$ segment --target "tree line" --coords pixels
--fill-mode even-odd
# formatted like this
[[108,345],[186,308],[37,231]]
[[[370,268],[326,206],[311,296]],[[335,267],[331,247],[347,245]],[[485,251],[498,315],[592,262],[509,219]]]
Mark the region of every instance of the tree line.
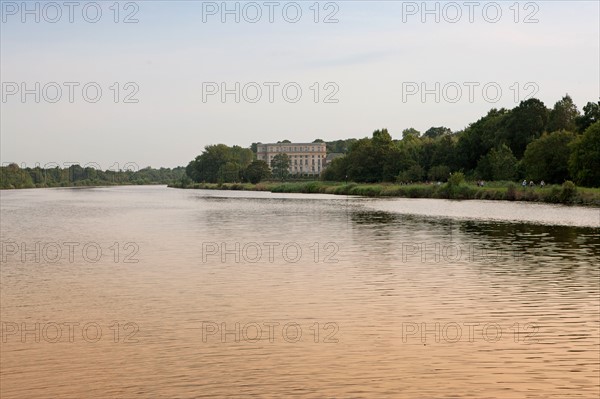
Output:
[[101,170],[90,167],[83,167],[79,165],[73,165],[63,168],[57,167],[51,168],[33,167],[21,168],[15,163],[0,167],[0,189],[48,187],[92,186],[101,185],[122,185],[167,184],[180,180],[185,173],[184,167],[154,169],[149,167],[137,170]]
[[[371,137],[326,142],[327,153],[341,153],[345,156],[334,159],[322,173],[321,179],[326,181],[385,182],[400,182],[447,181],[451,173],[460,172],[469,180],[493,180],[497,181],[523,179],[559,184],[571,179],[581,186],[600,187],[600,103],[589,102],[579,111],[570,96],[566,95],[549,110],[541,100],[533,98],[522,102],[513,109],[492,109],[484,116],[464,129],[454,132],[445,126],[433,127],[422,133],[413,128],[403,130],[401,139],[393,139],[387,129],[376,130]],[[206,146],[203,152],[187,165],[186,174],[181,181],[181,185],[197,182],[215,183],[246,182],[256,183],[269,178],[280,180],[289,178],[290,159],[285,154],[277,155],[269,165],[263,161],[256,160],[257,143],[252,143],[250,148],[220,144]],[[291,143],[286,139],[278,143]],[[325,141],[316,138],[315,143]]]
[[188,164],[186,168],[186,175],[179,184],[184,186],[192,182],[217,183],[246,182],[257,183],[268,178],[285,179],[289,177],[290,157],[285,153],[274,155],[270,165],[261,160],[256,160],[256,142],[250,148],[246,149],[235,145],[231,147],[223,144],[211,145],[206,146],[203,152]]
[[463,130],[454,132],[445,127],[432,127],[423,134],[412,128],[402,131],[402,139],[394,140],[386,129],[376,130],[371,137],[350,141],[345,156],[334,159],[322,174],[322,179],[330,181],[381,182],[403,182],[446,181],[453,172],[461,172],[470,180],[508,180],[523,179],[553,183],[562,183],[567,180],[571,180],[582,186],[600,187],[600,103],[588,102],[580,113],[570,96],[566,95],[549,110],[538,98],[523,101],[513,109],[491,109],[486,115]]

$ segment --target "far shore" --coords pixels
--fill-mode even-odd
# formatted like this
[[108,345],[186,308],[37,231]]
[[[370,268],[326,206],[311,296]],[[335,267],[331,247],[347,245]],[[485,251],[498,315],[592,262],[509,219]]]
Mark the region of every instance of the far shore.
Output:
[[255,184],[249,183],[192,183],[187,185],[173,184],[168,187],[187,189],[264,191],[276,193],[311,193],[376,197],[430,198],[468,200],[476,199],[481,200],[496,200],[536,202],[577,205],[600,207],[600,188],[594,188],[576,187],[568,184],[525,187],[513,182],[487,182],[481,187],[474,183],[464,183],[457,186],[452,186],[447,183],[422,183],[405,185],[390,183],[355,183],[312,181],[299,181],[291,182],[268,181]]

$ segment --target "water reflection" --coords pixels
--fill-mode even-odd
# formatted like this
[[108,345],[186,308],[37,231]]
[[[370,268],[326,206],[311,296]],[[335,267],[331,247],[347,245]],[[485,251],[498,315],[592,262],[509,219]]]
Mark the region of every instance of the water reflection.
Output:
[[[36,190],[2,193],[2,242],[98,242],[108,253],[98,261],[21,262],[19,255],[8,256],[0,269],[2,323],[96,322],[104,330],[103,338],[95,343],[79,340],[61,343],[22,341],[19,333],[8,335],[1,346],[1,397],[230,397],[234,396],[385,397],[492,397],[496,398],[597,397],[599,393],[599,240],[597,227],[589,222],[590,209],[568,208],[553,220],[544,207],[515,205],[501,221],[487,203],[470,202],[471,219],[466,217],[461,204],[422,200],[399,201],[314,195],[170,190],[163,187],[122,187],[84,190]],[[301,340],[292,344],[283,339],[246,341],[233,334],[223,343],[219,332],[203,340],[203,321],[234,329],[235,324],[296,323],[304,330]],[[139,245],[138,264],[115,263],[110,245],[132,241]],[[235,249],[256,243],[268,254],[266,243],[277,243],[272,261],[267,255],[252,263]],[[139,326],[135,344],[122,343],[128,321]],[[287,243],[299,246],[303,256],[292,262],[281,250]],[[338,327],[336,344],[323,343],[329,321]],[[448,338],[453,326],[462,326],[462,339],[455,342]],[[500,327],[502,335],[496,342],[482,332],[487,325],[490,335]],[[514,215],[524,215],[541,223],[514,221]],[[115,321],[119,321],[119,341],[114,343]],[[473,326],[474,339],[470,342],[468,324]],[[232,252],[223,256],[221,245]],[[215,252],[207,256],[207,243]]]

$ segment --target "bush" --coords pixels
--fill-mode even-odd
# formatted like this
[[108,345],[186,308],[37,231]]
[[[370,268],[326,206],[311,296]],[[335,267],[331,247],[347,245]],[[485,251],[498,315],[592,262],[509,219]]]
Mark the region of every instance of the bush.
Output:
[[464,184],[464,174],[460,172],[456,172],[451,174],[449,178],[447,183],[440,187],[438,191],[440,197],[450,199],[457,199],[468,198],[473,194],[471,188]]
[[320,193],[321,191],[321,185],[317,182],[310,182],[305,185],[304,190],[305,193]]
[[514,201],[516,198],[517,189],[514,183],[510,183],[507,188],[505,195],[504,199]]
[[561,202],[561,191],[562,191],[559,187],[555,186],[553,186],[550,191],[545,197],[546,201],[553,203],[557,203]]
[[560,194],[560,201],[564,203],[568,203],[572,202],[575,196],[577,189],[575,185],[572,181],[568,180],[563,183],[562,188]]
[[379,196],[383,190],[382,186],[376,185],[370,185],[366,186],[357,186],[350,190],[350,194],[352,195],[369,196]]
[[448,180],[448,185],[451,187],[457,187],[461,185],[465,181],[465,177],[463,173],[461,172],[456,172],[451,174]]

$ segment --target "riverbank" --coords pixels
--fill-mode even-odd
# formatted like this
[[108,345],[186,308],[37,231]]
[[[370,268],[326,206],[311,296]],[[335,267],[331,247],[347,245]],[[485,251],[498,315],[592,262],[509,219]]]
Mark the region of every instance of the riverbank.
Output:
[[600,206],[600,188],[575,187],[570,181],[562,185],[547,185],[543,187],[523,187],[511,182],[491,182],[482,187],[472,183],[462,183],[454,186],[448,183],[440,184],[417,184],[403,185],[388,183],[366,184],[335,182],[309,181],[307,182],[262,182],[257,184],[245,183],[193,183],[188,185],[174,184],[168,187],[188,189],[234,190],[257,191],[267,191],[277,193],[315,193],[341,195],[351,195],[376,197],[433,198],[467,200],[471,199],[521,201],[569,204],[591,206]]
[[0,186],[0,190],[20,190],[25,189],[48,188],[99,188],[106,187],[129,186],[148,186],[169,185],[169,182],[125,182],[121,183],[117,182],[90,181],[88,182],[77,182],[54,184],[40,184],[21,186],[16,186],[12,185],[7,187]]

